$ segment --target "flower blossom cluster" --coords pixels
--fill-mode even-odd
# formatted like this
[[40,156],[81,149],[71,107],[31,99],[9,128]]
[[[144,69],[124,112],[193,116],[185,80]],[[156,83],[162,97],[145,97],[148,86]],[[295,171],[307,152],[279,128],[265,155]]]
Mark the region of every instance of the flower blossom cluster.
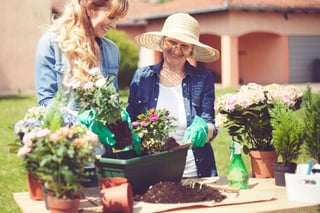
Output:
[[104,124],[112,124],[121,119],[121,113],[125,107],[125,103],[120,100],[118,92],[114,85],[112,83],[113,78],[104,78],[101,74],[100,68],[94,68],[88,71],[89,77],[89,81],[84,83],[77,80],[72,81],[67,85],[75,95],[76,100],[80,105],[79,114],[86,110],[94,110],[96,113],[97,119]]
[[240,90],[237,93],[224,95],[217,99],[215,106],[215,111],[218,112],[223,111],[232,112],[236,110],[243,110],[254,105],[265,104],[272,104],[273,100],[278,100],[283,102],[292,108],[296,104],[297,100],[302,97],[303,93],[300,90],[293,86],[284,86],[277,84],[272,84],[264,86],[254,83],[249,83],[249,84],[241,86]]
[[[43,125],[48,108],[47,108],[43,106],[34,106],[30,108],[29,108],[26,113],[23,119],[22,119],[15,123],[14,128],[14,133],[18,136],[20,140],[23,140],[23,136],[27,133],[38,130],[38,129],[42,129],[42,125]],[[71,110],[66,107],[63,107],[59,109],[63,118],[63,122],[62,126],[71,126],[79,122],[76,118],[76,112],[75,112]]]
[[25,134],[22,141],[23,145],[18,152],[18,156],[24,156],[30,153],[32,149],[33,144],[38,140],[46,140],[52,143],[70,143],[78,147],[83,147],[86,143],[98,141],[97,135],[87,130],[84,125],[78,124],[71,127],[65,126],[62,127],[56,131],[52,131],[47,128],[35,130]]
[[142,150],[153,150],[160,151],[165,141],[169,136],[169,133],[174,131],[175,127],[173,123],[176,119],[175,117],[169,115],[169,111],[166,109],[155,109],[153,108],[149,110],[144,114],[139,114],[136,121],[132,122],[133,127],[133,131],[137,134],[140,139],[141,137],[141,145]]

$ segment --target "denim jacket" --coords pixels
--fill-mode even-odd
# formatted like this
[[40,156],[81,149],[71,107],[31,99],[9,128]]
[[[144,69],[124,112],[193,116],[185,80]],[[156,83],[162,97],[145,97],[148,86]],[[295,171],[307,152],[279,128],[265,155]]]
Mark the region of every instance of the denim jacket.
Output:
[[[35,65],[35,77],[37,96],[38,104],[40,105],[47,106],[52,100],[58,89],[63,88],[63,73],[67,67],[67,63],[66,59],[59,48],[58,43],[58,34],[49,32],[51,33],[45,33],[39,40],[36,52]],[[118,72],[120,60],[119,50],[115,43],[107,39],[103,39],[97,38],[97,41],[100,47],[102,62],[101,66],[104,77],[108,77],[115,76],[113,83],[118,90]]]
[[[182,82],[182,89],[186,114],[187,126],[190,126],[195,116],[197,115],[204,119],[206,122],[211,123],[215,126],[214,115],[214,102],[215,98],[214,89],[214,79],[212,73],[206,70],[195,67],[186,62],[185,66],[186,76]],[[153,65],[140,68],[135,73],[130,85],[130,94],[128,100],[128,105],[127,110],[130,115],[132,120],[136,120],[137,116],[142,113],[145,113],[146,109],[156,108],[159,94],[159,82],[160,80],[158,76],[162,66],[163,60],[160,63]],[[199,148],[192,148],[195,158],[197,169],[198,177],[203,177],[216,176],[217,172],[215,162],[213,149],[210,143],[206,143],[205,147]],[[217,134],[217,128],[215,132]]]

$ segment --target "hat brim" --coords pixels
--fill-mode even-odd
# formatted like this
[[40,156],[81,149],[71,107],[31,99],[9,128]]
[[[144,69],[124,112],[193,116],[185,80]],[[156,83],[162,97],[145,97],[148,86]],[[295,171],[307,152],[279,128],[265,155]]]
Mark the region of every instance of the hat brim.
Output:
[[139,35],[135,37],[136,42],[140,45],[146,48],[158,51],[162,51],[161,42],[161,41],[164,36],[176,39],[180,41],[194,45],[193,51],[191,56],[190,57],[197,61],[204,62],[212,62],[218,60],[220,56],[219,51],[207,45],[202,43],[191,37],[184,34],[180,34],[176,32],[171,33],[169,32],[163,33],[165,32],[148,32]]

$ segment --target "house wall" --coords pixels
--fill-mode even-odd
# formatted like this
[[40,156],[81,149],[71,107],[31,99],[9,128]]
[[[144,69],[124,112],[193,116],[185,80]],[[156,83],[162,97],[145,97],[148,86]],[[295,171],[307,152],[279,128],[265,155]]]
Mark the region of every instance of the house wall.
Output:
[[[278,12],[232,11],[219,13],[194,15],[200,23],[201,29],[201,33],[208,35],[204,41],[209,41],[213,44],[217,37],[226,38],[230,38],[229,41],[237,40],[237,42],[230,44],[231,50],[221,48],[220,51],[225,51],[229,54],[221,54],[223,58],[219,61],[205,66],[210,70],[217,70],[216,76],[225,76],[220,80],[226,86],[237,86],[235,82],[244,83],[254,82],[263,84],[272,83],[289,83],[289,76],[290,72],[289,67],[289,58],[290,50],[288,44],[288,36],[313,36],[320,37],[320,14],[306,13],[294,13],[286,14]],[[238,59],[228,58],[235,55],[233,51],[238,51]],[[221,61],[225,63],[239,63],[222,66]],[[306,81],[306,78],[301,78],[300,83]],[[304,69],[300,72],[311,72]],[[304,48],[309,48],[305,45]]]
[[288,19],[285,18],[285,14],[282,12],[277,12],[269,11],[271,12],[243,11],[226,11],[228,12],[211,13],[192,15],[200,22],[201,32],[204,33],[209,33],[219,35],[241,36],[253,32],[268,32],[283,35],[320,35],[320,14],[316,13],[296,13],[288,14]]
[[[267,83],[272,82],[289,83],[290,67],[295,67],[295,63],[290,62],[289,56],[293,59],[288,40],[289,37],[313,36],[317,38],[320,36],[320,13],[288,13],[269,11],[232,11],[228,11],[192,14],[200,23],[201,31],[201,41],[218,49],[221,53],[221,59],[212,63],[198,63],[197,65],[213,71],[217,82],[226,82],[224,86],[237,86],[236,84],[242,82],[244,83],[254,81],[258,83]],[[0,25],[2,30],[0,37],[2,39],[0,55],[0,94],[24,92],[34,90],[34,56],[37,43],[42,33],[40,27],[50,22],[51,6],[51,1],[35,0],[13,0],[1,5],[1,21]],[[131,26],[119,25],[118,29],[125,31],[129,38],[133,41],[135,36],[143,32],[154,31],[160,31],[165,18],[147,20],[146,25]],[[141,50],[139,66],[153,63],[159,60],[161,54],[149,51]],[[293,75],[300,76],[299,69]],[[222,61],[230,64],[223,66]]]
[[51,8],[50,1],[36,0],[12,0],[1,4],[0,23],[1,30],[0,37],[1,42],[0,61],[0,95],[30,91],[34,90],[34,56],[37,43],[42,33],[39,27],[49,22],[50,18]]
[[285,83],[289,80],[286,77],[281,75],[282,72],[286,72],[288,70],[287,61],[286,59],[287,55],[283,54],[283,46],[287,41],[280,36],[275,34],[267,33],[251,33],[246,35],[239,37],[239,73],[240,83],[258,82],[262,84],[275,83]]

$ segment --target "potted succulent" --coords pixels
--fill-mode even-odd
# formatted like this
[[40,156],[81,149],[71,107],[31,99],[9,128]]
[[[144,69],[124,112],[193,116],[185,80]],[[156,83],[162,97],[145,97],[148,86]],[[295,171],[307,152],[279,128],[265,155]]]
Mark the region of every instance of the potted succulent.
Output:
[[169,133],[175,130],[173,123],[175,117],[169,116],[169,112],[165,109],[161,110],[151,109],[144,114],[139,115],[137,121],[133,123],[133,130],[137,136],[141,139],[141,144],[140,148],[143,154],[138,155],[136,151],[132,150],[125,151],[114,153],[111,155],[103,156],[96,161],[97,173],[99,179],[107,177],[126,177],[131,185],[134,193],[136,194],[144,191],[151,185],[160,181],[181,181],[182,175],[185,167],[187,151],[190,145],[188,144],[179,146],[173,137],[169,137]]
[[303,101],[304,113],[305,113],[304,118],[304,135],[307,153],[320,164],[320,106],[320,92],[316,93],[313,93],[310,85],[308,85],[303,97]]
[[294,161],[298,158],[304,140],[303,133],[303,122],[298,116],[296,112],[291,109],[285,104],[276,100],[274,103],[274,107],[269,109],[270,117],[271,115],[272,137],[272,141],[276,151],[281,159],[280,161],[273,163],[273,167],[275,175],[275,184],[279,186],[285,186],[285,173],[295,173],[297,165]]
[[[217,113],[216,120],[218,126],[227,128],[234,141],[238,142],[243,145],[243,149],[244,153],[249,154],[251,159],[252,173],[253,177],[265,178],[266,177],[273,177],[272,163],[277,160],[277,155],[272,140],[272,127],[270,121],[269,109],[273,107],[273,100],[280,100],[293,109],[298,109],[300,106],[302,92],[295,87],[291,86],[284,86],[277,84],[272,84],[263,86],[255,83],[251,83],[242,86],[237,93],[224,95],[218,98],[215,104],[215,109]],[[267,155],[266,159],[263,159],[263,155]],[[254,156],[258,154],[258,159]],[[258,164],[260,161],[262,164]]]
[[[133,143],[130,126],[128,121],[129,117],[126,112],[125,109],[126,104],[120,100],[118,91],[112,83],[113,78],[105,78],[102,76],[99,68],[93,68],[88,72],[90,81],[83,83],[75,80],[68,85],[73,93],[76,101],[80,106],[78,119],[99,136],[101,142],[106,145],[120,150],[132,145]],[[96,130],[102,129],[98,125],[105,125],[114,135],[114,141],[105,141],[105,136]]]

